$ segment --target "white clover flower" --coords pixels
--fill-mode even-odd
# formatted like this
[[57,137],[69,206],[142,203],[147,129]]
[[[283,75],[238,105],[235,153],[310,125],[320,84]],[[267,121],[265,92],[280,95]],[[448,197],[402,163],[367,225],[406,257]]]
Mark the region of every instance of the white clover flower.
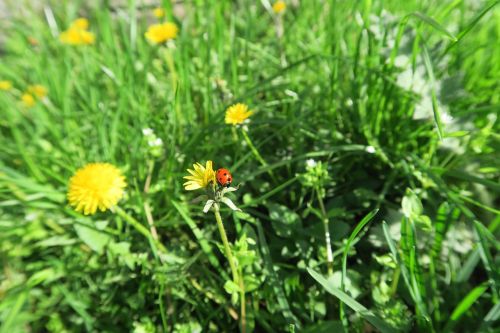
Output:
[[443,124],[450,124],[454,122],[454,117],[450,115],[447,111],[445,111],[441,113],[441,120]]
[[145,128],[141,130],[143,131],[142,132],[144,136],[149,136],[153,134],[154,133],[152,129],[150,128]]
[[148,145],[152,147],[159,147],[163,145],[163,142],[161,138],[155,138],[152,140],[148,141]]
[[306,165],[308,168],[312,168],[316,166],[317,164],[317,162],[313,159],[309,159],[307,160],[306,161]]
[[401,54],[399,55],[397,55],[394,60],[394,65],[397,67],[401,68],[405,68],[409,65],[410,61],[410,59],[407,55]]
[[367,146],[365,149],[366,152],[372,154],[376,152],[376,151],[375,147],[371,146]]

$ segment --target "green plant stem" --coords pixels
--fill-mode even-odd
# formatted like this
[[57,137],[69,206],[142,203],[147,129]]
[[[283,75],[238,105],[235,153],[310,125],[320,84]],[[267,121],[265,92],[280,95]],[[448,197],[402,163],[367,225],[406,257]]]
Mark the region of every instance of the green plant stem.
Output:
[[[180,124],[184,124],[184,117],[180,107],[180,103],[176,100],[177,90],[178,92],[179,78],[178,73],[177,73],[173,54],[171,49],[168,46],[164,48],[164,55],[167,66],[168,67],[171,79],[172,89],[174,93],[174,106],[176,118],[176,123]],[[182,131],[177,135],[183,136]]]
[[327,266],[328,276],[334,275],[333,274],[333,255],[331,245],[331,240],[329,228],[329,221],[323,201],[320,193],[319,188],[316,188],[316,192],[322,215],[323,223],[324,227],[327,257]]
[[397,268],[394,270],[391,287],[389,295],[392,297],[393,296],[394,296],[397,290],[400,275],[401,271],[399,267],[395,267]]
[[238,283],[238,272],[236,268],[232,254],[232,253],[222,221],[219,209],[219,206],[216,202],[213,206],[214,208],[214,212],[217,223],[218,228],[223,243],[227,258],[229,262],[233,278],[233,282]]
[[[269,166],[268,165],[268,164],[263,158],[257,149],[254,145],[247,132],[243,129],[241,131],[244,138],[257,160],[265,167]],[[268,170],[268,173],[274,181],[276,181],[275,177],[272,171],[273,170]]]
[[243,277],[243,273],[240,269],[239,274],[240,299],[240,303],[241,323],[241,332],[244,333],[246,332],[246,308],[245,291],[245,287]]
[[129,214],[119,207],[116,205],[113,209],[114,211],[135,229],[144,236],[149,239],[151,243],[155,250],[159,249],[162,252],[167,253],[167,251],[165,247],[159,241],[155,240],[149,230],[138,221]]
[[214,213],[221,238],[223,243],[227,258],[229,262],[233,278],[233,282],[240,286],[240,301],[241,311],[240,318],[241,332],[245,333],[246,329],[246,319],[244,287],[243,283],[243,279],[239,277],[238,271],[235,265],[230,246],[227,237],[223,224],[219,209],[218,202],[213,205],[214,209]]

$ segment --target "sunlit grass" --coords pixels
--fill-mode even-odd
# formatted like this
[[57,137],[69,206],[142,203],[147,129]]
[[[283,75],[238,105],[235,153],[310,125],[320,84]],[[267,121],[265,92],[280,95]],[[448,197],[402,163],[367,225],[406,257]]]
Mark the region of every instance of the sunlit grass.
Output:
[[[0,21],[0,244],[2,267],[0,275],[0,333],[30,331],[162,332],[231,331],[299,332],[340,331],[366,332],[367,327],[400,332],[493,332],[497,321],[500,280],[498,269],[498,112],[500,104],[500,12],[495,2],[345,1],[284,1],[284,10],[276,10],[276,1],[207,1],[143,4],[131,1],[118,4],[93,1],[45,1],[9,11],[8,19]],[[72,175],[83,166],[93,162],[117,165],[128,183],[123,198],[90,217],[75,212],[66,196]],[[184,186],[186,171],[194,161],[209,161],[230,171],[240,213],[217,204],[216,221]],[[227,252],[240,266],[229,265]],[[221,229],[229,240],[220,242]]]

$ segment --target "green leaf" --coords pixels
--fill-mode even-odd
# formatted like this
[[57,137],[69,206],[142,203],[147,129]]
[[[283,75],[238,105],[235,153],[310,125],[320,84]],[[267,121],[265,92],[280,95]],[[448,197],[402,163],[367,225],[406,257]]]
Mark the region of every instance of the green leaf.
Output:
[[270,214],[269,214],[271,221],[273,227],[278,235],[282,237],[290,237],[293,233],[293,231],[301,227],[301,223],[300,218],[298,214],[292,211],[286,206],[272,203],[271,203],[266,206],[269,208]]
[[432,110],[433,108],[434,119],[440,141],[444,137],[444,133],[442,124],[441,117],[437,99],[436,87],[436,83],[433,66],[426,46],[425,44],[421,44],[424,63],[426,68],[430,83],[431,90]]
[[389,246],[392,255],[394,259],[399,266],[406,286],[413,300],[417,299],[416,298],[413,288],[410,281],[410,277],[408,269],[404,262],[401,258],[396,247],[392,238],[390,235],[389,229],[386,222],[383,220],[382,224],[384,235]]
[[333,332],[338,333],[336,332],[341,333],[345,332],[344,327],[343,328],[341,321],[329,320],[327,321],[321,322],[305,328],[300,332],[305,333],[331,333]]
[[301,327],[300,323],[292,312],[287,299],[281,283],[282,283],[275,270],[268,245],[265,236],[262,225],[259,220],[256,220],[256,224],[258,233],[258,244],[260,245],[260,249],[264,262],[264,267],[263,274],[269,277],[267,280],[271,286],[276,296],[280,311],[283,315],[289,322],[294,322],[298,329]]
[[376,209],[366,215],[358,224],[351,234],[344,248],[342,259],[342,278],[341,287],[343,290],[343,282],[345,276],[346,278],[347,264],[347,256],[352,243],[356,237],[366,224],[369,223],[378,212],[380,210]]
[[109,235],[104,232],[98,230],[90,224],[92,223],[85,220],[80,220],[80,223],[73,225],[79,238],[93,250],[98,253],[102,253],[105,246],[110,242],[111,238]]
[[442,25],[432,18],[420,12],[414,12],[410,14],[407,16],[412,16],[417,18],[436,29],[436,30],[444,35],[454,42],[458,39],[445,28]]
[[368,309],[348,295],[339,289],[335,288],[330,281],[326,279],[320,274],[310,268],[307,268],[308,273],[320,284],[321,284],[326,291],[336,297],[350,308],[357,313],[363,318],[372,324],[372,325],[383,333],[394,333],[397,331]]
[[[379,209],[375,209],[365,216],[358,224],[351,234],[344,248],[342,259],[342,268],[341,283],[341,287],[342,291],[345,291],[344,285],[344,281],[347,276],[347,256],[352,243],[362,229],[367,223],[371,221],[373,217],[377,214],[378,210]],[[340,310],[342,321],[345,325],[347,322],[344,312],[343,303],[341,303]],[[345,328],[347,329],[347,325]]]
[[229,294],[238,293],[241,291],[240,287],[235,282],[231,280],[227,280],[224,285],[224,287],[225,291]]
[[478,331],[479,332],[485,332],[492,324],[497,323],[500,318],[500,303],[496,303],[490,310],[484,318],[481,326]]
[[488,288],[488,284],[484,283],[470,291],[464,298],[456,307],[452,313],[443,331],[445,333],[451,332],[456,325],[460,319],[469,309],[476,301]]
[[114,243],[116,242],[111,242],[108,247],[109,247],[109,251],[115,256],[116,256],[121,260],[131,269],[133,269],[135,265],[135,261],[136,261],[134,257],[130,251],[130,248],[131,244],[127,242],[122,242]]
[[425,302],[427,293],[423,281],[424,281],[418,255],[416,240],[416,230],[415,225],[411,219],[403,217],[401,225],[401,247],[403,255],[402,258],[408,268],[410,281],[413,292],[415,305],[416,305],[419,316],[417,316],[419,326],[421,330],[429,330],[432,323],[428,315],[429,311],[428,311],[426,302]]
[[[496,192],[496,193],[500,193],[500,185],[496,182],[480,177],[471,174],[457,169],[453,169],[449,170],[438,168],[432,168],[436,171],[443,172],[445,176],[451,177],[467,181],[476,183],[481,184]],[[499,170],[494,169],[494,172],[497,172]]]
[[465,25],[465,27],[458,35],[458,36],[455,41],[448,46],[444,53],[445,54],[460,41],[463,37],[467,35],[479,21],[482,17],[497,5],[500,1],[493,1],[489,3],[485,5],[485,6],[475,17],[471,19],[469,23]]
[[188,214],[185,208],[178,203],[172,199],[171,203],[177,210],[181,216],[188,225],[198,242],[203,252],[207,257],[210,263],[216,268],[223,278],[228,279],[228,274],[221,267],[219,262],[217,258],[213,252],[212,247],[202,232],[198,227],[194,221]]
[[470,134],[470,132],[468,131],[455,131],[453,132],[449,132],[445,133],[445,138],[460,137],[462,137]]
[[19,293],[14,303],[4,318],[2,318],[2,324],[0,328],[0,333],[10,333],[14,327],[17,323],[17,318],[21,311],[28,297],[28,290],[23,292]]
[[406,193],[402,200],[402,210],[404,215],[409,218],[409,217],[418,216],[422,214],[423,210],[423,206],[420,200],[416,194],[410,189],[406,189]]
[[244,276],[244,284],[245,292],[248,293],[253,291],[257,289],[260,285],[261,284],[258,278],[253,275],[248,275],[248,274]]
[[498,284],[500,280],[500,275],[496,264],[494,261],[489,249],[488,242],[488,235],[490,239],[494,239],[494,237],[479,221],[474,221],[474,226],[479,243],[478,242],[479,253],[489,277],[489,281],[493,290],[493,300],[498,302],[499,293],[499,289]]

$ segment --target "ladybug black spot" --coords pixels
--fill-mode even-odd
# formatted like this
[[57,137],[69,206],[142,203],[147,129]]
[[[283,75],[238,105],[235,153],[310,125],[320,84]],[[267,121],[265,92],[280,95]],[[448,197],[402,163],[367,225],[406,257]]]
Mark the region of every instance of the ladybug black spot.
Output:
[[224,173],[224,176],[227,176],[227,173]]

